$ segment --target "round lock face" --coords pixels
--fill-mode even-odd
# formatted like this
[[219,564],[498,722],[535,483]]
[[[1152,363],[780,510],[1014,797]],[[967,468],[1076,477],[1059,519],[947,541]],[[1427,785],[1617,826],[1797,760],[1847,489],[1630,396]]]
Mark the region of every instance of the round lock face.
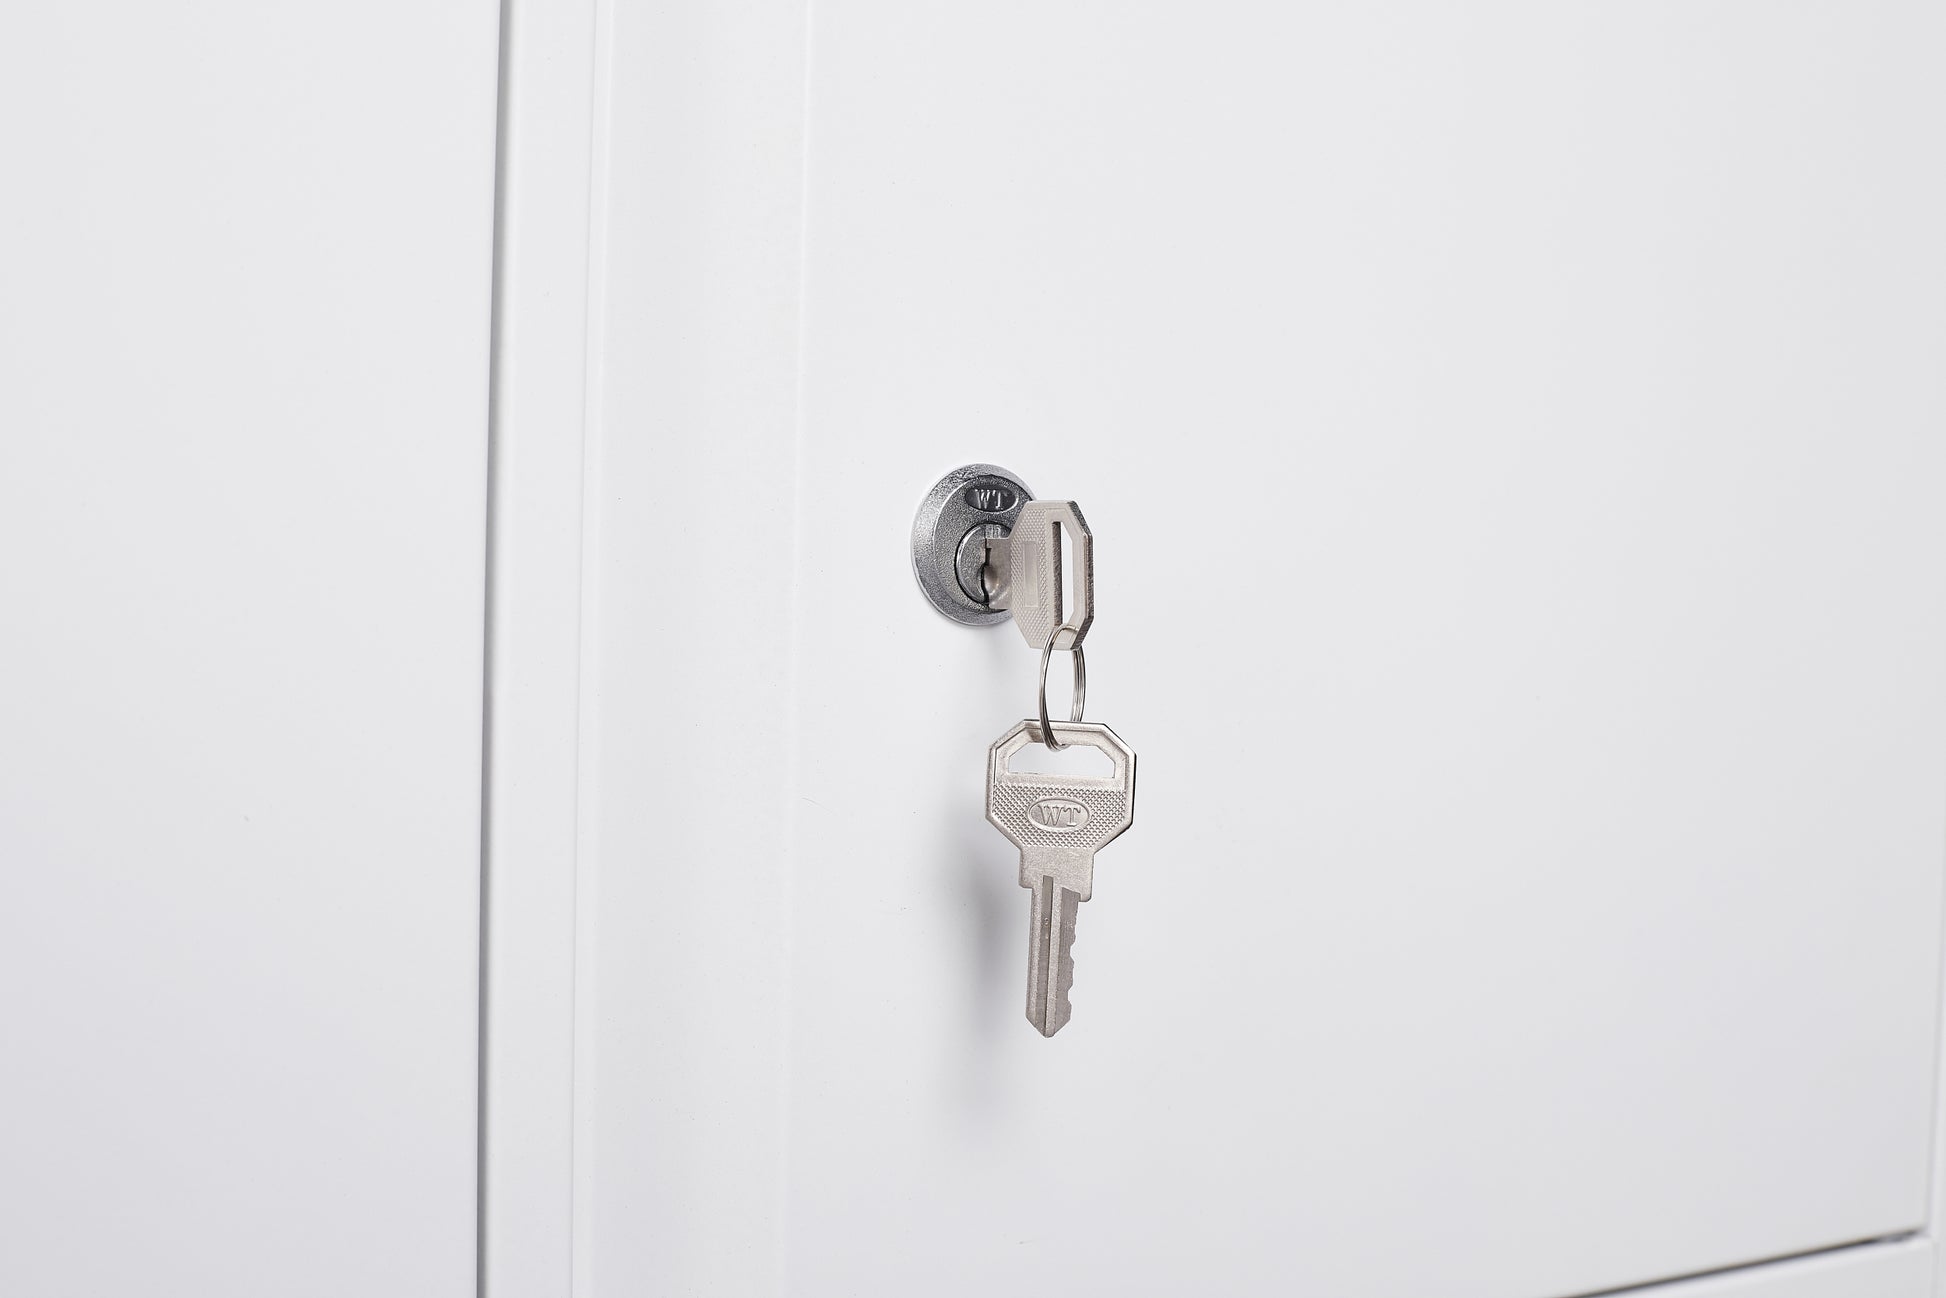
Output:
[[1023,505],[1033,498],[1031,490],[1015,475],[995,465],[970,464],[951,471],[930,490],[920,506],[913,528],[913,562],[916,579],[932,605],[949,619],[966,625],[989,625],[1008,620],[1008,612],[987,607],[980,579],[985,540],[1009,534]]

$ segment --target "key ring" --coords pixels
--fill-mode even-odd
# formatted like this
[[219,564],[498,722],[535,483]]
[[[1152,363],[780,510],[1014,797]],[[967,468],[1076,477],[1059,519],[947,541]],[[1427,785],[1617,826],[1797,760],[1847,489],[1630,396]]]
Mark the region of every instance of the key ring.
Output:
[[[1038,684],[1038,713],[1042,742],[1051,751],[1057,751],[1070,746],[1055,740],[1049,716],[1046,694],[1047,678],[1051,655],[1062,632],[1072,629],[1064,626],[1051,632],[1041,654]],[[1070,721],[1077,724],[1083,720],[1087,680],[1084,654],[1080,642],[1076,640],[1066,647],[1071,656],[1073,670]]]

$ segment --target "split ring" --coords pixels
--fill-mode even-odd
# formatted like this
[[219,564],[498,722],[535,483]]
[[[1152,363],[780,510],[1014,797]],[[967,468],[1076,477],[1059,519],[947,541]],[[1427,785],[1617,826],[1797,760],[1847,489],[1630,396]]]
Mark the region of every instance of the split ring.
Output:
[[[1046,691],[1048,671],[1052,652],[1066,627],[1059,627],[1051,634],[1043,648],[1040,661],[1038,685],[1038,714],[1042,740],[1048,750],[1061,750],[1069,745],[1055,741],[1049,716]],[[1066,647],[1071,655],[1073,669],[1070,722],[1079,723],[1083,718],[1087,680],[1084,654],[1080,643],[1076,640]]]

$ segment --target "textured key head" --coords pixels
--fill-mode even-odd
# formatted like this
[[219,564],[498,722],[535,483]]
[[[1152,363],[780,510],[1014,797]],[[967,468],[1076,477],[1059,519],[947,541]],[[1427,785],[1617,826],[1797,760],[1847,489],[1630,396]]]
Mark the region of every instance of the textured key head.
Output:
[[1030,719],[1021,722],[991,746],[987,795],[987,819],[1018,846],[1072,849],[1093,854],[1132,825],[1136,757],[1132,749],[1106,726],[1093,723],[1053,722],[1056,741],[1069,745],[1097,748],[1111,759],[1112,773],[1104,778],[1009,771],[1010,759],[1028,745],[1042,743],[1040,722]]
[[[1067,650],[1083,640],[1093,619],[1092,534],[1074,501],[1042,500],[1023,504],[1009,536],[1009,599],[1014,622],[1031,648],[1041,650],[1058,631],[1064,631],[1053,648]],[[1072,547],[1075,571],[1064,574],[1062,534],[1064,530]],[[1071,588],[1073,608],[1065,607],[1064,587]]]

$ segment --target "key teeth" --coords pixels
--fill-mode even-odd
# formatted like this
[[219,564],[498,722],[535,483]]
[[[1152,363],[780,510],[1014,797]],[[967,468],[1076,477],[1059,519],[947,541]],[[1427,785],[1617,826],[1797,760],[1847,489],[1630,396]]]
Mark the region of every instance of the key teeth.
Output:
[[1068,1023],[1072,1016],[1070,996],[1074,978],[1074,964],[1072,952],[1076,929],[1078,908],[1081,898],[1074,891],[1062,890],[1060,920],[1062,931],[1059,950],[1060,954],[1055,970],[1055,1007],[1054,1020],[1044,1035],[1050,1036]]
[[1064,962],[1065,975],[1057,980],[1053,1019],[1042,1030],[1043,1037],[1051,1037],[1070,1022],[1072,1015],[1070,996],[1073,979],[1071,962]]
[[1036,1007],[1030,1004],[1026,1014],[1028,1021],[1045,1037],[1050,1038],[1072,1020],[1072,1009],[1069,997],[1072,981],[1070,977],[1057,982],[1057,993],[1050,1017],[1045,1022],[1035,1014]]
[[[1048,965],[1042,977],[1052,979],[1052,998],[1044,999],[1047,990],[1030,978],[1029,995],[1026,1017],[1044,1037],[1050,1038],[1072,1019],[1071,994],[1074,975],[1072,952],[1081,898],[1075,891],[1054,885],[1052,880],[1043,879],[1044,888],[1036,891],[1041,904],[1053,906],[1054,910],[1051,916],[1053,945],[1048,954]],[[1045,1021],[1035,1011],[1043,1006],[1049,1009]]]

